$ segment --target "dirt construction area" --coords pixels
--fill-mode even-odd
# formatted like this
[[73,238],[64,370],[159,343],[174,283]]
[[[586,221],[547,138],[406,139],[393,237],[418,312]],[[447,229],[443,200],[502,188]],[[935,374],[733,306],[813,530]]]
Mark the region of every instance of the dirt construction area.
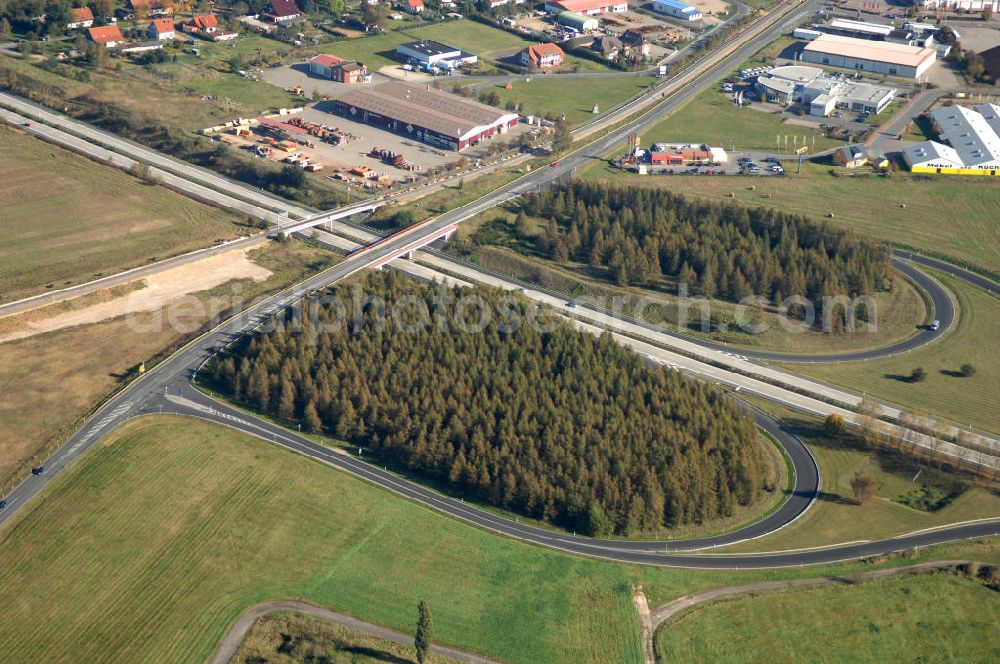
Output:
[[[0,343],[21,339],[70,327],[92,324],[132,314],[155,311],[172,304],[179,306],[185,296],[208,290],[229,282],[248,279],[258,282],[264,281],[271,275],[270,271],[254,263],[247,255],[249,248],[227,252],[166,270],[115,289],[105,297],[95,293],[95,297],[87,296],[0,319]],[[191,311],[177,311],[180,316],[187,316]],[[171,313],[169,309],[165,323],[169,323]]]

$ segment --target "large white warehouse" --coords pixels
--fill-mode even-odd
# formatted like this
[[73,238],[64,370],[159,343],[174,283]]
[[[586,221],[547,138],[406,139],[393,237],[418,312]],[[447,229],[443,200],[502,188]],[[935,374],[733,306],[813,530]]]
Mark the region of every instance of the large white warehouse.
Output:
[[981,104],[972,109],[960,106],[944,107],[933,112],[930,116],[941,138],[947,145],[934,141],[927,141],[904,149],[904,158],[912,171],[925,172],[972,174],[996,176],[1000,171],[1000,107],[995,104]]
[[823,34],[804,46],[801,57],[804,62],[915,79],[921,78],[936,60],[936,49],[887,42],[867,40],[829,34]]

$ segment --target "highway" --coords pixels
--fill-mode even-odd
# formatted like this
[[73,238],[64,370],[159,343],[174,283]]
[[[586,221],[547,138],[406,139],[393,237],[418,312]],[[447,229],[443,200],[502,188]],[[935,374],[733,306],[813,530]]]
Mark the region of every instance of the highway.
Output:
[[773,421],[756,413],[758,423],[776,437],[789,455],[795,468],[795,489],[779,510],[758,522],[724,535],[696,539],[659,542],[597,540],[541,529],[497,516],[395,476],[353,457],[325,448],[300,436],[214,400],[192,388],[191,381],[197,370],[214,352],[302,298],[374,265],[390,260],[402,250],[437,235],[461,221],[533,189],[543,188],[570,176],[575,168],[610,151],[629,133],[642,130],[688,100],[800,18],[815,6],[807,1],[802,8],[700,74],[699,84],[685,86],[642,117],[562,159],[558,165],[534,171],[469,205],[443,215],[347,258],[341,263],[255,305],[190,343],[134,382],[100,408],[46,463],[47,473],[26,478],[7,498],[8,508],[0,513],[0,526],[12,518],[57,475],[117,425],[134,416],[164,412],[187,414],[228,425],[337,467],[432,508],[492,531],[568,552],[633,563],[716,568],[762,568],[824,563],[890,552],[911,547],[1000,533],[1000,519],[956,526],[877,542],[848,544],[821,550],[754,555],[714,555],[704,550],[771,533],[801,515],[811,505],[820,487],[819,473],[811,456],[799,440]]

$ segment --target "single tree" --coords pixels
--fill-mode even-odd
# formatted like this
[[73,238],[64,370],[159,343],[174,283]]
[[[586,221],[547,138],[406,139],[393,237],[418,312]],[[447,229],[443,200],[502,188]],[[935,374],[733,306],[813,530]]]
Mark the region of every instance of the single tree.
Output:
[[921,382],[925,380],[926,376],[926,371],[921,367],[917,367],[911,372],[910,379],[913,382]]
[[966,363],[960,366],[960,374],[964,377],[969,377],[973,376],[976,372],[975,366],[969,363]]
[[418,620],[415,637],[415,646],[418,664],[424,664],[430,649],[433,629],[429,607],[425,601],[421,599],[418,604]]
[[867,502],[875,493],[876,485],[876,481],[871,477],[861,471],[857,471],[851,481],[852,490],[856,501],[860,504]]
[[570,148],[573,142],[573,138],[568,123],[564,120],[557,122],[555,129],[555,135],[553,145],[554,149],[558,152],[562,152]]
[[841,414],[835,413],[831,413],[825,420],[824,425],[824,429],[827,435],[831,437],[836,437],[842,435],[846,430],[846,422]]

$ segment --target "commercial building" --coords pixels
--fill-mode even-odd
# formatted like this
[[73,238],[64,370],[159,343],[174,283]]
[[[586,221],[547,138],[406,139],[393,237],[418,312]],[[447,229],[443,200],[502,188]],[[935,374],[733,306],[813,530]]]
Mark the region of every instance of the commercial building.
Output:
[[921,78],[934,63],[936,59],[936,49],[885,42],[860,39],[829,34],[825,34],[805,44],[800,58],[805,62],[915,79]]
[[455,67],[465,64],[474,64],[479,59],[475,55],[433,40],[424,40],[422,41],[409,42],[397,45],[396,50],[397,57],[405,61],[422,64],[426,66],[433,66],[446,65],[450,67]]
[[509,112],[469,99],[426,86],[414,85],[400,81],[393,81],[368,89],[356,89],[332,101],[335,112],[342,116],[405,135],[438,147],[453,150],[461,150],[507,131],[518,124],[518,114]]
[[598,29],[599,23],[597,19],[590,17],[586,17],[577,13],[566,11],[559,13],[556,20],[560,24],[567,27],[572,28],[580,32],[585,32]]
[[353,61],[346,61],[333,55],[321,54],[310,59],[309,66],[310,73],[316,76],[347,84],[351,84],[366,81],[369,77],[369,72],[363,64]]
[[563,12],[572,12],[587,16],[591,16],[606,13],[622,13],[628,10],[627,0],[546,0],[544,7],[546,12],[557,15]]
[[523,66],[532,66],[540,68],[545,68],[558,66],[562,64],[564,60],[564,52],[559,46],[553,43],[545,43],[531,46],[521,51],[520,56],[520,61]]
[[703,17],[702,12],[692,5],[676,0],[654,0],[651,8],[656,12],[686,22],[692,22],[701,21]]
[[728,162],[728,155],[722,147],[711,147],[705,144],[654,143],[650,148],[650,161],[651,165],[672,166],[685,166],[711,164],[723,164]]
[[889,25],[846,19],[836,18],[820,29],[825,33],[870,40],[876,40],[887,41],[894,28]]
[[820,68],[797,65],[790,65],[771,69],[757,79],[756,88],[764,101],[786,105],[798,103],[813,116],[827,116],[836,109],[862,113],[878,114],[889,105],[898,91],[892,87],[865,83],[839,76],[835,77],[826,75]]
[[931,113],[931,118],[940,138],[946,145],[936,141],[927,141],[905,148],[903,154],[905,160],[913,172],[925,172],[997,176],[1000,171],[1000,107],[995,104],[981,104],[972,109],[961,106],[944,107]]
[[990,8],[995,12],[1000,13],[1000,0],[915,0],[915,6],[926,10],[940,9],[956,11],[980,12],[986,8]]

